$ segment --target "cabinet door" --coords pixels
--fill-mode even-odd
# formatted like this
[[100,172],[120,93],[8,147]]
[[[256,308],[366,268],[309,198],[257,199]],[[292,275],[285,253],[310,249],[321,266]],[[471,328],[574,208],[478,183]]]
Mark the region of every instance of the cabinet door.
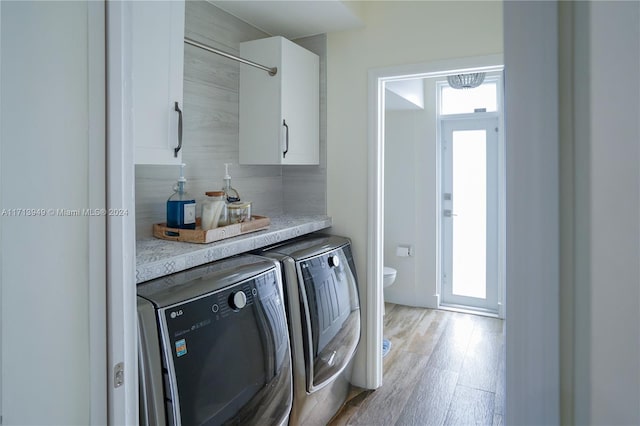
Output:
[[185,6],[184,1],[136,1],[132,3],[133,14],[132,37],[132,59],[133,133],[135,144],[135,164],[181,164],[181,151],[175,152],[181,141],[181,115],[183,96],[184,29]]
[[286,126],[284,126],[285,149],[286,153],[282,159],[282,164],[319,164],[319,59],[317,55],[285,39],[282,48],[282,119]]
[[269,76],[265,71],[246,65],[240,65],[240,164],[319,164],[319,59],[317,55],[281,37],[272,37],[243,43],[240,46],[240,55],[247,59],[270,67],[275,66],[279,69],[275,76]]

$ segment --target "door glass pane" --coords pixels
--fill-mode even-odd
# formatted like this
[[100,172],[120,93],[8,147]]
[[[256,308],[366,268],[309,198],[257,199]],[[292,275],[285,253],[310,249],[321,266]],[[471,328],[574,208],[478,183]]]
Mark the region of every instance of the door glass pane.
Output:
[[486,299],[486,186],[486,172],[486,130],[472,130],[470,131],[454,131],[452,139],[452,175],[453,195],[452,199],[453,215],[452,294],[457,295]]
[[497,111],[497,82],[487,82],[473,89],[456,89],[446,86],[442,88],[441,97],[441,114],[453,114],[472,113],[477,109],[485,108],[487,112],[492,112]]

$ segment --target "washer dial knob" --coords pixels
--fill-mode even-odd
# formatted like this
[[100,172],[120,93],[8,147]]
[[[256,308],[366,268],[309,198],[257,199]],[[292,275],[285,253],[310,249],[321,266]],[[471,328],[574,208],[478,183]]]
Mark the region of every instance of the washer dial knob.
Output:
[[328,263],[330,267],[335,267],[339,266],[340,262],[339,257],[336,255],[330,255],[328,259]]
[[246,306],[247,298],[244,292],[240,290],[230,295],[229,302],[230,306],[235,310],[238,310],[243,308]]

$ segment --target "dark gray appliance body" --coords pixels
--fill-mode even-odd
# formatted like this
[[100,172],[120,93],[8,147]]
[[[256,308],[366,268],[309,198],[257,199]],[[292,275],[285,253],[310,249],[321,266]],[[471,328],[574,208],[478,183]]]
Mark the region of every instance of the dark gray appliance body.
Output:
[[216,262],[138,285],[138,313],[140,392],[140,425],[287,424],[292,403],[292,377],[290,347],[279,263],[257,256],[245,255]]
[[260,253],[265,256],[278,260],[282,268],[292,350],[294,385],[294,398],[290,421],[290,425],[309,424],[326,424],[335,414],[345,401],[349,391],[353,357],[360,339],[360,313],[357,278],[349,239],[341,237],[312,235],[292,242],[272,247]]

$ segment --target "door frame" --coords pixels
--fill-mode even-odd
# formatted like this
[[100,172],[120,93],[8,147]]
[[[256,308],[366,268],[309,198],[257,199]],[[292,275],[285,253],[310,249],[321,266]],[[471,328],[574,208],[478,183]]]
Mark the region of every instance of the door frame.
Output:
[[[505,77],[504,66],[500,65],[489,71],[485,81],[497,81],[497,111],[492,113],[473,113],[478,117],[483,116],[488,117],[497,115],[499,124],[498,145],[498,266],[498,307],[497,316],[502,319],[506,319],[506,277],[507,273],[506,258],[506,244],[507,239],[506,230],[507,225],[506,204],[506,179],[505,106]],[[448,81],[444,78],[436,84],[436,93],[438,97],[438,121],[440,122],[444,119],[454,119],[458,117],[465,117],[469,114],[458,114],[442,115],[440,109],[442,88],[448,86]],[[437,296],[439,308],[455,310],[441,305],[442,283],[441,284],[442,271],[438,270]],[[437,167],[438,179],[442,177],[442,150],[438,151]],[[438,241],[442,241],[442,215],[437,215]],[[442,266],[442,245],[438,244],[438,263]],[[438,141],[442,139],[442,125],[437,125]],[[440,196],[437,200],[438,211],[443,211],[440,202]],[[438,180],[439,189],[442,185]],[[456,309],[463,312],[465,309]]]
[[[107,208],[127,211],[127,215],[107,216],[107,283],[108,399],[108,424],[138,424],[137,319],[135,269],[135,177],[131,111],[132,107],[131,92],[132,75],[131,60],[131,4],[127,2],[106,1],[107,24],[106,29],[107,41]],[[115,371],[118,365],[123,366],[122,385],[115,385]]]
[[382,318],[383,314],[383,272],[384,218],[384,116],[385,82],[402,78],[422,78],[443,76],[456,72],[468,72],[472,70],[495,71],[503,69],[503,54],[452,59],[369,70],[368,81],[368,91],[369,95],[368,108],[368,216],[367,269],[366,276],[370,278],[365,291],[366,313],[366,348],[365,385],[374,390],[382,385],[382,354],[383,328]]
[[[445,181],[444,177],[446,156],[443,145],[445,134],[445,126],[455,123],[468,123],[470,129],[475,128],[471,123],[476,122],[495,122],[497,126],[495,161],[496,171],[496,225],[496,237],[495,252],[496,306],[495,310],[485,307],[469,306],[468,310],[465,304],[459,305],[452,301],[444,301],[445,286],[444,279],[446,258],[445,253],[446,223],[441,209],[437,219],[440,232],[439,247],[438,251],[441,261],[441,273],[439,277],[439,288],[438,309],[469,311],[504,318],[504,305],[503,301],[504,285],[504,256],[505,232],[504,213],[500,206],[504,207],[504,155],[500,153],[505,149],[502,142],[503,127],[500,115],[501,108],[500,91],[498,88],[498,99],[499,107],[497,112],[490,112],[448,115],[439,115],[438,136],[439,149],[438,154],[438,161],[440,165],[440,183],[438,192],[440,203],[444,202],[443,198]],[[438,95],[443,84],[438,85]]]

